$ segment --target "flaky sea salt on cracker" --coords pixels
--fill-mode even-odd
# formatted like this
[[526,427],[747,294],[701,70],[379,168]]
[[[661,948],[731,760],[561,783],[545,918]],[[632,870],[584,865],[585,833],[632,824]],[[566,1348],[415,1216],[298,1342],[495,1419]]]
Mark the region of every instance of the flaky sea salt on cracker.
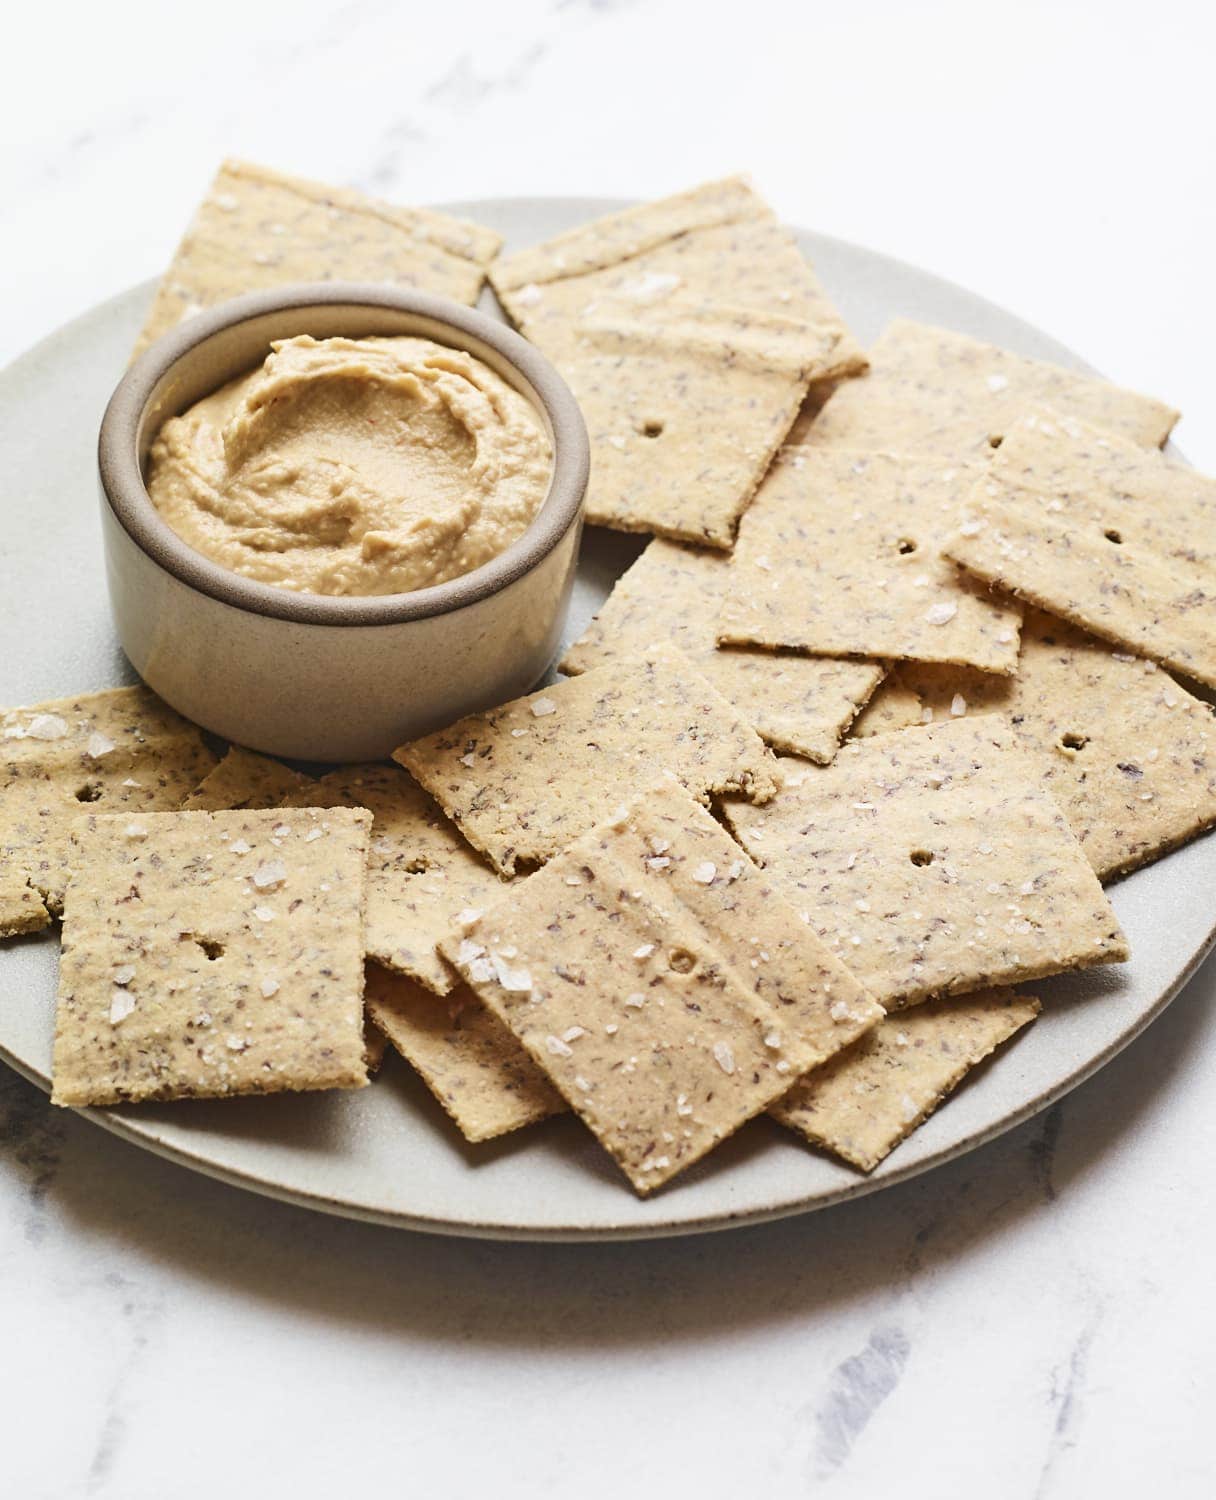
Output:
[[141,812],[176,808],[216,762],[197,729],[141,685],[110,690],[0,711],[0,854],[9,873],[12,897],[0,897],[0,929],[28,931],[38,912],[21,890],[31,886],[45,906],[48,916],[59,914],[68,877],[70,824],[84,812]]
[[311,778],[293,770],[275,759],[232,744],[219,762],[182,804],[182,810],[201,811],[263,809],[277,807],[287,798],[311,784]]
[[886,1008],[1127,958],[1127,941],[1087,859],[1042,783],[1036,765],[1017,744],[1011,726],[999,715],[984,715],[847,742],[828,768],[783,761],[786,778],[782,791],[764,809],[728,802],[726,816],[743,844],[779,881],[819,934]]
[[1037,999],[1004,991],[983,991],[976,994],[929,1002],[885,1019],[842,1053],[808,1074],[768,1113],[805,1138],[868,1173],[933,1112],[972,1069],[1012,1035],[1031,1022],[1041,1009]]
[[371,964],[368,968],[365,1000],[368,1016],[419,1074],[467,1140],[475,1143],[493,1139],[565,1110],[566,1103],[512,1033],[465,984],[442,996],[436,995],[407,978]]
[[692,1164],[776,1097],[807,1068],[845,1046],[879,1018],[882,1012],[705,810],[681,789],[667,784],[651,789],[508,894],[463,936],[443,948],[484,1002],[507,1024],[643,1195]]
[[1021,609],[1016,603],[993,595],[939,555],[939,545],[961,521],[979,467],[932,458],[787,448],[772,466],[742,522],[717,629],[720,642],[794,648],[822,655],[857,655],[964,663],[1003,673],[1015,670]]
[[680,782],[698,797],[731,791],[763,800],[773,793],[775,762],[756,733],[677,650],[662,647],[639,657],[624,658],[481,715],[473,715],[438,733],[399,748],[394,755],[435,798],[469,840],[505,874],[514,874],[517,865],[544,862],[609,814],[637,787],[665,776]]
[[1017,423],[971,496],[968,518],[945,543],[945,553],[972,572],[1131,650],[1153,658],[1209,686],[1216,686],[1216,480],[1120,438],[1056,413],[1040,411]]
[[1179,414],[1159,401],[1091,377],[1019,356],[957,333],[900,319],[890,324],[871,351],[871,373],[864,379],[842,383],[805,433],[812,445],[901,452],[930,451],[956,458],[986,456],[1003,438],[1029,405],[1045,403],[1065,414],[1089,421],[1148,448],[1163,445]]
[[1017,675],[1010,677],[906,663],[882,687],[853,730],[863,734],[956,716],[960,703],[967,714],[999,712],[1009,715],[1015,737],[1035,759],[1042,782],[1064,814],[1097,874],[1105,879],[1149,862],[1216,823],[1216,719],[1210,706],[1189,694],[1162,669],[1118,650],[1062,620],[1032,609],[1026,613]]
[[637,654],[660,642],[669,642],[683,652],[703,676],[775,747],[822,762],[832,759],[842,735],[882,678],[883,668],[875,662],[851,662],[757,649],[718,649],[715,639],[718,615],[731,571],[729,560],[720,554],[655,538],[620,580],[580,640],[568,649],[560,664],[562,670],[575,675],[626,655]]
[[379,964],[413,978],[440,995],[451,989],[456,979],[437,953],[435,944],[458,922],[460,913],[481,907],[501,893],[504,883],[471,847],[413,778],[396,766],[365,764],[338,768],[298,791],[288,802],[295,806],[365,807],[375,816],[368,856],[368,881],[365,931],[368,955]]
[[230,160],[221,166],[161,281],[135,353],[193,314],[240,294],[300,282],[347,280],[413,287],[472,304],[481,290],[486,268],[502,241],[491,230],[432,210],[402,207],[350,190],[288,176],[257,165]]
[[68,1106],[363,1085],[367,1079],[363,1030],[363,897],[369,818],[365,812],[337,809],[175,813],[82,817],[73,835],[74,871],[66,902],[53,1064],[53,1101]]

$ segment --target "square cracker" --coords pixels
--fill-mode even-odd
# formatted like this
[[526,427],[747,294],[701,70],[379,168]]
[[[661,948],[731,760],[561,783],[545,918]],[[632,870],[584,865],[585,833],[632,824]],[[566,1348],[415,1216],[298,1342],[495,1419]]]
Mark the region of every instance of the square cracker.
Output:
[[367,1082],[363,1020],[363,896],[369,817],[364,811],[336,810],[190,812],[81,818],[72,838],[78,855],[66,902],[53,1063],[53,1102],[74,1105],[360,1086]]
[[844,1051],[802,1079],[768,1111],[778,1121],[867,1174],[935,1110],[971,1070],[1040,1012],[1039,1000],[1002,991],[986,991],[972,995],[929,1002],[881,1022]]
[[1190,695],[1152,662],[1132,657],[1054,617],[1031,609],[1026,614],[1017,676],[1008,677],[920,664],[903,664],[893,678],[889,702],[886,683],[854,729],[855,734],[975,713],[1003,712],[1009,716],[1015,737],[1034,758],[1043,785],[1059,806],[1100,878],[1112,878],[1160,856],[1216,823],[1216,722],[1210,705]]
[[940,545],[962,519],[979,466],[951,463],[935,457],[787,448],[773,465],[742,522],[717,630],[720,641],[788,647],[823,655],[857,655],[965,663],[991,671],[1012,672],[1016,667],[1020,606],[995,596],[938,554]]
[[467,1140],[476,1143],[493,1139],[565,1110],[566,1103],[512,1033],[465,984],[440,997],[403,976],[370,963],[367,973],[366,1014],[417,1072]]
[[231,160],[223,162],[161,281],[135,353],[196,312],[243,293],[299,282],[349,280],[415,287],[471,304],[477,300],[488,266],[502,241],[489,229],[432,210],[401,207],[353,191],[290,176],[253,164]]
[[820,935],[886,1008],[1127,958],[1126,940],[1092,869],[1006,720],[991,715],[849,741],[828,768],[785,761],[786,785],[765,809],[731,802],[726,815],[745,848],[778,878]]
[[321,807],[364,807],[373,814],[374,822],[369,850],[365,934],[368,955],[380,965],[415,979],[438,994],[447,994],[457,980],[435,949],[439,939],[454,928],[462,911],[483,907],[503,889],[504,883],[468,844],[422,788],[398,766],[367,764],[337,768],[288,799],[289,805]]
[[736,707],[766,741],[779,748],[822,762],[831,761],[842,735],[884,675],[878,663],[841,661],[756,649],[723,650],[715,646],[717,616],[732,571],[723,555],[655,538],[621,579],[581,639],[568,649],[559,668],[574,675],[625,655],[635,654],[663,641],[678,647],[719,693]]
[[701,798],[731,790],[763,801],[775,791],[776,761],[742,716],[674,649],[666,647],[616,661],[480,715],[472,715],[445,730],[399,748],[393,755],[427,788],[468,839],[505,874],[514,874],[517,865],[545,862],[602,819],[636,788],[667,775]]
[[875,1024],[882,1012],[718,824],[686,792],[667,783],[644,794],[521,884],[445,950],[483,1000],[511,1029],[618,1163],[640,1195],[651,1192],[697,1160],[783,1092],[791,1081]]
[[986,456],[999,443],[1028,406],[1044,403],[1151,448],[1164,444],[1179,414],[1159,401],[1094,378],[1020,356],[956,333],[900,319],[889,325],[871,351],[872,369],[867,378],[842,384],[810,426],[806,440],[816,446],[840,446],[860,450],[931,451],[957,458]]
[[202,811],[265,809],[277,807],[293,794],[310,785],[312,779],[295,771],[275,759],[231,745],[219,762],[182,804],[182,810]]
[[197,727],[179,716],[146,688],[134,686],[49,701],[33,706],[0,711],[0,853],[9,872],[10,897],[0,896],[0,928],[39,915],[21,892],[22,882],[38,894],[49,917],[60,912],[68,878],[71,824],[83,812],[141,812],[176,809],[216,762]]
[[1056,413],[1036,412],[1017,424],[973,492],[970,513],[943,549],[968,570],[1129,649],[1154,658],[1207,685],[1216,687],[1216,481],[1154,452]]

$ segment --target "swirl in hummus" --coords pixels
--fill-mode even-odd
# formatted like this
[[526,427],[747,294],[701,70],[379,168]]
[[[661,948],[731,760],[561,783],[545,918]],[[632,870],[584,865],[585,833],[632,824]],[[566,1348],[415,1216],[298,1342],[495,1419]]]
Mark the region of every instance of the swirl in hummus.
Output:
[[550,442],[532,405],[477,358],[417,337],[350,338],[299,337],[276,342],[264,363],[163,424],[150,450],[147,487],[153,503],[169,525],[191,547],[235,573],[285,589],[325,595],[382,595],[412,591],[459,577],[501,553],[527,528],[546,496],[551,470]]

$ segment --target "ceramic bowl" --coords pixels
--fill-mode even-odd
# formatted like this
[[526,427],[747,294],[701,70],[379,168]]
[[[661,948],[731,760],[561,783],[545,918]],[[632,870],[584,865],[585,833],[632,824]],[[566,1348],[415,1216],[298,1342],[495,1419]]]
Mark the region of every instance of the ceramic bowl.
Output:
[[[175,709],[209,730],[248,747],[290,758],[334,762],[384,758],[398,745],[478,710],[520,695],[537,683],[555,657],[574,579],[589,461],[585,424],[570,389],[540,352],[501,324],[455,302],[406,289],[339,282],[291,286],[244,296],[197,315],[153,345],[122,378],[105,411],[98,447],[104,543],[110,601],[121,645],[138,674]],[[144,486],[144,464],[161,423],[264,359],[273,339],[301,336],[415,335],[477,356],[532,402],[551,438],[554,464],[547,496],[528,529],[500,555],[458,579],[409,593],[375,597],[335,597],[295,593],[236,575],[193,550],[161,519]]]

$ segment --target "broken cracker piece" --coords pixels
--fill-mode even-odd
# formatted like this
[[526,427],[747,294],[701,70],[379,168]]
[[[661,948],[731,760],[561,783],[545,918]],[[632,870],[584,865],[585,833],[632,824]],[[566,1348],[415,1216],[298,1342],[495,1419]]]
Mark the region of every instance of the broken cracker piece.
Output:
[[50,924],[51,916],[41,898],[21,871],[0,866],[0,938],[24,935],[41,930]]
[[262,809],[277,807],[288,797],[311,784],[310,778],[289,768],[277,760],[231,744],[224,756],[182,804],[182,810],[203,811]]

